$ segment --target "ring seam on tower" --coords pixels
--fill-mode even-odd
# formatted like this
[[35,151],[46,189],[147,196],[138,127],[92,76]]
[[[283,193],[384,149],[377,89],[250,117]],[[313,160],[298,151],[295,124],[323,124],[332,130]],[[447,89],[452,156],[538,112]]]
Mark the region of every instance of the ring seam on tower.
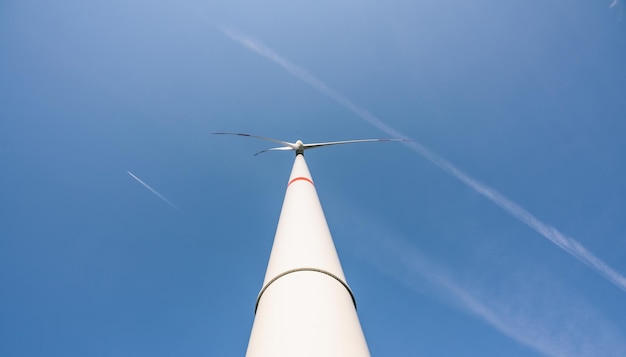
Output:
[[276,276],[269,281],[261,290],[256,300],[255,309],[255,314],[256,314],[260,300],[264,293],[269,287],[273,283],[282,277],[292,273],[306,271],[318,272],[329,276],[333,278],[339,282],[348,291],[356,311],[357,307],[355,298],[349,286],[342,279],[335,275],[327,271],[321,269],[315,268],[299,268],[286,271]]

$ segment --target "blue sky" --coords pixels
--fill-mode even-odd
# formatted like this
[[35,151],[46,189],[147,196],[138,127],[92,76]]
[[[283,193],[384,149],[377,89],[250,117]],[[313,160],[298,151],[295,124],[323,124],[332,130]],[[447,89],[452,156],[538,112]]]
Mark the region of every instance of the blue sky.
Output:
[[[259,141],[209,135],[216,131],[246,132],[288,140],[318,141],[386,137],[394,133],[416,140],[414,144],[364,144],[309,151],[306,156],[350,286],[356,295],[360,320],[373,356],[626,356],[626,292],[619,279],[626,273],[626,125],[624,120],[626,85],[625,3],[599,0],[503,2],[491,1],[352,2],[183,2],[114,1],[99,3],[66,1],[7,1],[0,3],[0,213],[0,356],[243,356],[252,324],[255,298],[261,286],[293,156],[286,153],[251,154],[269,146]],[[126,172],[130,171],[173,203],[179,211],[142,186]],[[424,156],[417,147],[421,144],[436,156]]]

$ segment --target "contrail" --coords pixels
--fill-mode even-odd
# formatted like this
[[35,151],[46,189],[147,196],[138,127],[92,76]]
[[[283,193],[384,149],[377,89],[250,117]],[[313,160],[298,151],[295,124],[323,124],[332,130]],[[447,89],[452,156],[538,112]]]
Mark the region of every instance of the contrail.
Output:
[[526,346],[548,357],[567,356],[587,357],[594,356],[624,356],[626,345],[618,329],[588,304],[558,287],[554,282],[540,274],[535,277],[530,274],[518,279],[512,284],[505,283],[503,292],[492,291],[488,288],[460,282],[430,260],[421,252],[409,243],[397,238],[392,234],[386,234],[387,239],[372,244],[373,251],[365,256],[368,261],[381,271],[410,289],[419,293],[423,286],[419,277],[439,288],[443,289],[442,293],[451,295],[453,305],[459,304],[462,310],[476,316],[501,333]]
[[479,279],[471,278],[466,274],[460,276],[452,273],[449,268],[437,262],[405,236],[382,224],[357,207],[340,200],[334,203],[339,206],[335,209],[342,211],[342,226],[357,230],[354,235],[345,236],[357,247],[352,251],[378,271],[421,296],[430,296],[450,306],[481,320],[499,332],[547,357],[559,357],[626,356],[626,342],[621,331],[599,311],[556,281],[550,273],[536,269],[520,269],[516,265],[514,271],[491,276],[486,281],[482,275]]
[[[496,190],[478,181],[462,171],[451,163],[415,141],[403,143],[418,153],[445,172],[451,175],[495,204],[515,218],[528,226],[559,247],[564,250],[584,264],[588,266],[622,290],[626,291],[626,278],[613,269],[575,240],[563,234],[553,227],[541,221],[525,209],[500,193]],[[219,28],[225,35],[252,51],[271,60],[293,75],[352,112],[365,121],[386,134],[396,138],[408,139],[408,137],[385,123],[364,109],[358,106],[311,74],[282,57],[259,41],[224,28]]]
[[165,197],[150,186],[129,171],[127,171],[128,174],[136,180],[142,185],[154,194],[173,208],[180,212],[181,213],[183,213],[183,211]]

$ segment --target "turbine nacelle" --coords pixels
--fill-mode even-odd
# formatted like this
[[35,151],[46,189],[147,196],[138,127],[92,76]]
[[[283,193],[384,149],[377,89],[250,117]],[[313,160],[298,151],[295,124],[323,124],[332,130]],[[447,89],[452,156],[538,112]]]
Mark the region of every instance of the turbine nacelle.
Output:
[[294,143],[278,140],[271,138],[264,137],[240,133],[229,133],[221,132],[219,133],[211,133],[217,135],[232,135],[256,138],[259,139],[276,143],[282,145],[279,147],[263,150],[254,154],[256,156],[268,151],[283,151],[294,150],[297,156],[299,154],[304,154],[305,150],[319,147],[335,145],[368,142],[390,142],[394,141],[399,142],[407,142],[412,140],[404,139],[367,139],[353,140],[329,142],[305,144],[300,140],[298,140]]
[[295,147],[296,154],[303,154],[305,149],[305,145],[304,144],[301,140],[297,140],[295,144],[296,148]]

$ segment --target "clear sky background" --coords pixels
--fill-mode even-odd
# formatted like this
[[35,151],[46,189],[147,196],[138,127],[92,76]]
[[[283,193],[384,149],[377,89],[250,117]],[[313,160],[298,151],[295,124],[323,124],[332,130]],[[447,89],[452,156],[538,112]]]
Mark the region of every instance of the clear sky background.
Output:
[[[0,2],[0,356],[240,356],[244,355],[293,157],[292,153],[272,152],[253,158],[253,153],[273,145],[251,139],[209,135],[216,131],[246,132],[291,141],[314,142],[404,135],[417,143],[360,144],[309,151],[306,156],[350,286],[355,294],[362,326],[373,356],[626,356],[626,285],[619,285],[626,271],[626,5],[621,0],[451,1],[305,1],[230,2],[112,0],[107,2],[10,0]],[[417,150],[421,144],[453,166],[436,165]],[[171,206],[127,174],[128,170],[156,190]]]

